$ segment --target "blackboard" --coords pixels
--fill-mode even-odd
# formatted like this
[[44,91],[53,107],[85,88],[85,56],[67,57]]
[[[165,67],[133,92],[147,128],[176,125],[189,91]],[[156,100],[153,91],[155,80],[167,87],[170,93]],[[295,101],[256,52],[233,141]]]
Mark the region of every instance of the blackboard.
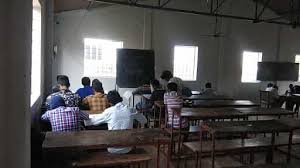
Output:
[[258,65],[257,76],[257,80],[264,81],[298,81],[299,65],[298,63],[284,62],[259,62]]
[[118,87],[123,88],[135,88],[147,83],[152,79],[154,79],[154,64],[155,66],[154,52],[153,50],[149,50],[129,49],[117,49],[117,70],[116,83]]

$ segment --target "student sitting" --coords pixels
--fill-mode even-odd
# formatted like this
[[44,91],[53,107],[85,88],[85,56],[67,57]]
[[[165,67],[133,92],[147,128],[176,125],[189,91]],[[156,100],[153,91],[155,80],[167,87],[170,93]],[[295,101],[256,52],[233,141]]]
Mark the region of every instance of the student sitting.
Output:
[[205,84],[205,89],[202,93],[201,95],[209,97],[212,96],[217,96],[217,94],[215,90],[213,89],[212,88],[211,82],[210,84],[209,82]]
[[50,105],[50,109],[53,109],[48,111],[47,111],[42,115],[41,119],[43,120],[50,121],[52,129],[52,131],[56,132],[59,131],[78,131],[82,129],[81,122],[82,124],[83,120],[89,119],[89,115],[85,113],[80,111],[78,107],[66,107],[65,103],[62,97],[58,96],[54,96],[51,98]]
[[[168,83],[167,87],[168,89],[166,93],[164,95],[164,103],[166,106],[168,114],[168,126],[170,126],[170,128],[173,124],[173,128],[177,129],[180,128],[180,115],[183,104],[183,100],[181,96],[178,95],[177,90],[177,85],[178,84],[170,82],[172,83]],[[186,118],[182,118],[181,121],[181,128],[183,129],[187,129],[189,128],[188,121]]]
[[273,89],[273,84],[272,83],[268,83],[267,88],[266,87],[265,91],[272,91]]
[[77,94],[72,93],[69,89],[70,85],[69,80],[67,76],[62,76],[64,77],[59,78],[58,84],[59,84],[60,91],[55,93],[53,93],[46,98],[46,103],[45,101],[46,107],[46,109],[49,110],[51,109],[50,104],[51,99],[56,96],[60,96],[64,99],[66,107],[78,107],[80,104],[81,100],[79,95]]
[[81,81],[82,81],[83,88],[78,89],[76,93],[77,94],[82,98],[80,99],[83,99],[88,96],[93,94],[93,90],[91,86],[90,85],[91,83],[90,78],[86,77],[83,77]]
[[289,84],[289,88],[290,89],[286,90],[285,94],[286,96],[290,96],[294,94],[295,94],[295,90],[293,84]]
[[102,112],[107,108],[109,107],[109,104],[106,97],[103,93],[103,91],[102,84],[99,82],[94,82],[92,86],[94,93],[94,95],[87,96],[84,100],[83,98],[83,105],[88,107],[88,109],[93,111]]
[[[147,122],[147,119],[140,113],[135,113],[137,112],[133,109],[122,103],[123,99],[122,99],[117,91],[110,91],[107,96],[108,102],[113,106],[111,107],[106,109],[103,113],[99,114],[95,114],[90,120],[86,120],[84,121],[86,126],[97,125],[104,124],[102,123],[107,123],[108,125],[108,130],[117,130],[132,129],[133,127],[133,123],[134,119],[135,119],[143,125]],[[132,148],[128,147],[130,148],[108,148],[109,153],[121,153],[119,154],[131,152]]]
[[150,100],[146,101],[143,101],[137,104],[136,107],[138,110],[143,109],[151,109],[155,101],[163,101],[164,97],[165,90],[162,89],[160,84],[158,80],[155,79],[150,81],[150,85],[151,93]]
[[57,83],[57,84],[52,87],[52,93],[55,93],[60,91],[58,82],[60,78],[69,78],[67,76],[63,75],[57,75],[56,79]]

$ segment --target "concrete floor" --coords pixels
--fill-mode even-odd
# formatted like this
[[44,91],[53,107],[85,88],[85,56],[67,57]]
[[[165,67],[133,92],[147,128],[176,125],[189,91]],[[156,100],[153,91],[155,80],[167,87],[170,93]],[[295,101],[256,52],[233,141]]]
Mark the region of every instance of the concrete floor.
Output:
[[[240,162],[240,156],[236,154],[235,155],[230,153],[229,153],[222,156],[218,156],[216,157],[215,168],[232,167],[240,166],[245,165]],[[275,151],[274,154],[274,158],[273,163],[286,163],[286,155],[279,151]],[[255,160],[254,164],[266,164],[265,160],[266,154],[265,152],[262,152],[255,154]],[[156,148],[152,147],[148,147],[146,148],[145,148],[148,152],[152,154],[154,159],[149,163],[149,167],[154,168],[156,167],[155,160],[156,162]],[[202,168],[210,168],[211,166],[211,157],[207,157],[202,159]],[[178,165],[178,161],[176,160],[172,160],[171,164],[171,168],[184,168],[184,162],[182,159],[179,163],[179,167]],[[193,158],[189,158],[188,160],[187,158],[187,163],[186,167],[189,168],[194,168],[195,166],[195,161]],[[166,167],[166,157],[163,155],[161,155],[160,167],[162,168]],[[292,157],[291,163],[299,163],[299,168],[300,166],[300,160],[296,159],[297,158]],[[244,156],[244,160],[247,160],[247,156],[245,154]],[[297,167],[294,168],[298,168],[298,165]],[[300,145],[299,148],[300,150]]]

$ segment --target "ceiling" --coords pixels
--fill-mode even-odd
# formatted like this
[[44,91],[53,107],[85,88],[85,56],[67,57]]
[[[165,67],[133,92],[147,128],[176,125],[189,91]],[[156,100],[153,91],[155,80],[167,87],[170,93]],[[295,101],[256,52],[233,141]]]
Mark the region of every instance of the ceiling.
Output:
[[[272,10],[281,17],[279,18],[281,19],[285,19],[290,21],[292,20],[295,22],[300,19],[298,17],[300,13],[299,11],[300,9],[300,0],[257,0],[261,5],[261,6],[265,6]],[[54,0],[54,9],[55,13],[66,11],[82,9],[94,8],[108,6],[108,4],[102,3],[93,3],[93,0]],[[125,2],[133,1],[134,0],[119,0]],[[263,7],[259,7],[258,12],[259,13],[260,13]],[[291,14],[293,10],[294,14],[295,15],[291,15]],[[230,1],[234,2],[236,0],[230,0]],[[293,5],[291,5],[291,2],[293,2]],[[207,1],[209,0],[204,0]],[[227,0],[225,4],[228,0]]]
[[54,11],[55,13],[59,13],[61,12],[74,10],[83,9],[93,8],[109,6],[108,4],[100,3],[93,3],[93,1],[91,0],[54,0]]

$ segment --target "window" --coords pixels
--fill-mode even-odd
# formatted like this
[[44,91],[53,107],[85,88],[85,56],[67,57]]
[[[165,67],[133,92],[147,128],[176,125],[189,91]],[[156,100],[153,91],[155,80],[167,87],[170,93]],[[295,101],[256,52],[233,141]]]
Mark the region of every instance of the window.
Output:
[[41,8],[39,3],[38,0],[33,0],[33,4],[32,27],[32,51],[31,70],[31,106],[33,105],[40,95],[41,91]]
[[182,80],[189,81],[195,81],[197,78],[197,74],[198,54],[198,47],[196,46],[182,46],[176,45],[174,48],[174,76],[181,78]]
[[[299,63],[300,65],[300,55],[296,55],[295,58],[295,63]],[[300,66],[299,69],[298,81],[300,81]]]
[[85,38],[84,41],[84,76],[95,77],[116,77],[116,49],[121,48],[123,48],[123,42],[119,42],[108,40]]
[[254,52],[244,51],[243,54],[242,72],[242,76],[241,81],[244,83],[256,83],[260,81],[257,81],[257,63],[262,61],[262,52]]

